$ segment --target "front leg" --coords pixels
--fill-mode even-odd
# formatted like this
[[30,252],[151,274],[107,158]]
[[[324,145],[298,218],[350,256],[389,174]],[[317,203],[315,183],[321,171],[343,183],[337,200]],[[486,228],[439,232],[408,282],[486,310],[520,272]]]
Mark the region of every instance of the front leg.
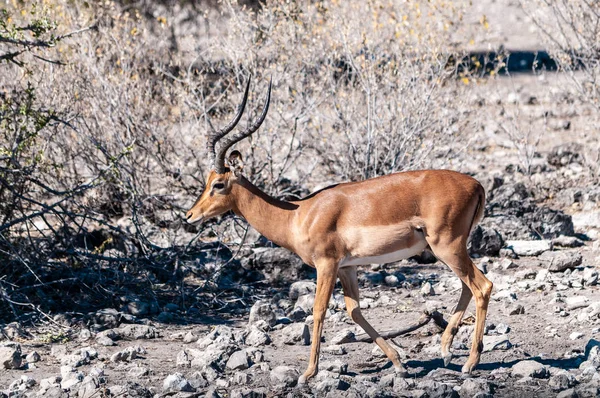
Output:
[[318,367],[321,339],[325,314],[331,297],[333,292],[336,280],[338,268],[338,262],[332,259],[324,259],[316,262],[317,278],[317,284],[316,295],[313,310],[313,314],[314,322],[312,338],[311,353],[308,368],[298,380],[298,384],[304,384],[307,380],[316,375],[318,371]]

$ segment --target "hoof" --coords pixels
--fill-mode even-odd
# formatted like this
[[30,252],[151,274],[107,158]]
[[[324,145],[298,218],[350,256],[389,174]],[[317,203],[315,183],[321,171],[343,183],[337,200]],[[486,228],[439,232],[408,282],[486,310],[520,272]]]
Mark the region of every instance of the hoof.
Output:
[[443,361],[444,365],[444,367],[448,367],[451,362],[452,358],[453,358],[453,354],[451,353],[447,353],[447,354],[442,356]]
[[467,362],[462,368],[462,371],[463,375],[471,375],[471,374],[474,369],[476,365],[477,364]]
[[408,371],[402,366],[399,367],[395,366],[394,369],[395,374],[399,377],[404,378],[406,378],[408,375]]
[[297,385],[298,387],[302,387],[302,386],[306,385],[307,380],[306,376],[302,375],[298,378]]

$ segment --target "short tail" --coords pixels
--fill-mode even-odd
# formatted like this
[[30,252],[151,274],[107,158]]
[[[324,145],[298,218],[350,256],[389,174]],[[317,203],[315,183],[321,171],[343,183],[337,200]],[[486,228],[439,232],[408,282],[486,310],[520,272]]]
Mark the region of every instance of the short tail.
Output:
[[473,228],[480,222],[484,215],[485,207],[485,192],[484,188],[480,185],[478,185],[478,200],[477,204],[472,221],[471,220],[470,232],[472,232]]

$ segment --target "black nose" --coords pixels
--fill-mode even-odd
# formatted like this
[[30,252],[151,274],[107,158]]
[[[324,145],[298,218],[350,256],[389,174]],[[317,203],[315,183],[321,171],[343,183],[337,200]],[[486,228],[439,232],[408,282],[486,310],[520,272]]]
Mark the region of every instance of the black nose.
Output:
[[193,213],[191,211],[187,213],[186,218],[188,220],[192,217]]

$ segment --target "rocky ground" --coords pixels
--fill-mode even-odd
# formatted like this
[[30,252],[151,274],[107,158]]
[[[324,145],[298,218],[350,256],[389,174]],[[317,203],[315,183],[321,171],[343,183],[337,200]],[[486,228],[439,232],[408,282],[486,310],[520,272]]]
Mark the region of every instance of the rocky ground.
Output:
[[[449,166],[470,173],[482,181],[487,191],[486,217],[472,236],[471,251],[476,263],[495,284],[487,320],[481,364],[469,378],[459,373],[468,353],[475,315],[468,311],[454,343],[455,359],[445,369],[439,355],[441,330],[432,322],[411,333],[394,339],[410,375],[405,378],[396,377],[390,363],[373,344],[353,342],[354,336],[361,332],[345,314],[342,294],[338,285],[327,314],[319,375],[306,386],[296,387],[296,380],[307,366],[315,285],[313,278],[273,288],[271,282],[283,274],[306,278],[310,275],[293,256],[278,248],[256,247],[244,254],[233,274],[263,273],[264,281],[238,282],[233,290],[211,298],[214,305],[236,310],[192,313],[178,304],[131,301],[118,310],[109,308],[89,314],[71,314],[69,333],[62,334],[15,323],[3,327],[4,341],[0,342],[0,396],[60,397],[138,396],[219,397],[308,396],[510,397],[525,396],[596,397],[600,392],[600,290],[598,286],[600,263],[600,190],[594,168],[585,152],[598,146],[594,120],[585,106],[563,98],[572,95],[563,83],[534,76],[523,76],[510,80],[498,80],[473,89],[472,112],[486,112],[485,121],[474,132],[466,154]],[[366,316],[379,331],[397,330],[417,321],[424,311],[439,311],[447,319],[460,294],[460,281],[443,265],[423,257],[394,264],[366,267],[361,274],[361,304]],[[535,150],[527,153],[527,145],[516,145],[506,115],[518,108],[522,115],[518,131],[532,130],[529,143]],[[62,322],[60,313],[50,324]]]

